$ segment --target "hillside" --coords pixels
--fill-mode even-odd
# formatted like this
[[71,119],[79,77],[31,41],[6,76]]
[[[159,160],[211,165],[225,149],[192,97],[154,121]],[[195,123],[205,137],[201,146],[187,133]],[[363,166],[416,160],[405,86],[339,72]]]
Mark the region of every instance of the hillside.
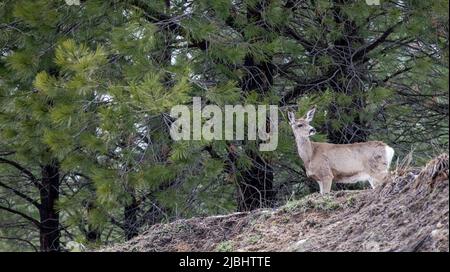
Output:
[[449,251],[449,207],[448,154],[443,154],[430,161],[423,169],[397,169],[388,182],[383,186],[375,190],[353,191],[337,191],[325,196],[314,194],[300,200],[290,202],[277,210],[259,210],[252,212],[175,221],[169,224],[160,224],[152,226],[141,235],[128,242],[103,249],[105,251]]

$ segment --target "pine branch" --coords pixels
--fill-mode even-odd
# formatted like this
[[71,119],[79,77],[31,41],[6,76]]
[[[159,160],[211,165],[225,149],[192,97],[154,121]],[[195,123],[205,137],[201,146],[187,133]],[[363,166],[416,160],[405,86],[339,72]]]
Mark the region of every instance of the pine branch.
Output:
[[0,239],[5,240],[14,240],[22,242],[27,244],[32,247],[35,252],[38,252],[39,251],[37,247],[38,246],[36,246],[31,242],[25,239],[23,239],[16,237],[8,237],[0,236]]
[[317,45],[314,44],[310,42],[303,38],[303,36],[299,35],[295,30],[290,27],[286,27],[284,30],[285,35],[286,34],[297,41],[309,52],[312,53],[317,46]]
[[130,2],[131,5],[141,10],[146,20],[152,23],[165,25],[166,27],[172,31],[178,31],[182,27],[176,22],[175,18],[173,18],[161,12],[151,9],[151,7],[146,4],[145,1],[144,1],[135,0]]
[[379,37],[371,43],[359,48],[353,53],[351,58],[353,61],[361,59],[364,56],[368,53],[375,49],[380,45],[385,42],[389,35],[393,33],[398,26],[404,23],[404,20],[403,20],[399,22],[390,27]]
[[21,212],[7,207],[1,206],[0,205],[0,210],[4,210],[13,214],[14,214],[18,215],[34,224],[36,227],[41,228],[41,225],[39,221]]
[[384,79],[381,81],[385,83],[399,75],[400,75],[411,70],[414,67],[406,67],[403,69],[399,70],[384,78]]
[[8,159],[2,158],[0,158],[0,163],[3,163],[8,164],[12,166],[21,172],[28,176],[32,183],[39,189],[41,189],[41,186],[37,179],[29,170],[22,166],[18,163],[14,161]]
[[18,190],[11,187],[0,181],[0,186],[6,189],[11,191],[16,195],[20,197],[36,207],[36,208],[40,209],[40,205],[38,202],[27,195],[19,191]]
[[310,91],[316,89],[322,89],[325,85],[327,83],[333,80],[339,71],[338,68],[337,70],[330,72],[328,75],[313,79],[305,83],[299,84],[291,91],[287,93],[282,97],[281,101],[281,105],[288,104],[299,96],[305,94]]

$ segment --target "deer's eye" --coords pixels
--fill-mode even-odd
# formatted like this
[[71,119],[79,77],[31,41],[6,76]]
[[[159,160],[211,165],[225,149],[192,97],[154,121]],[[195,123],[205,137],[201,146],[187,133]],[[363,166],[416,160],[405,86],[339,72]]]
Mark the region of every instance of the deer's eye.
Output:
[[303,124],[298,124],[297,127],[299,128],[303,127]]

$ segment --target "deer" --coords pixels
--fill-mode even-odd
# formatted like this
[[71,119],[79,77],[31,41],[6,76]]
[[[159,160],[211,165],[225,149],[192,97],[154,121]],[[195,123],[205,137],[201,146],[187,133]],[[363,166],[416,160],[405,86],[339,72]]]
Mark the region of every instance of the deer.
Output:
[[320,194],[328,194],[331,190],[332,182],[339,183],[355,183],[359,181],[368,181],[373,189],[383,184],[389,174],[389,169],[394,153],[394,149],[380,141],[372,141],[348,144],[335,144],[311,141],[310,137],[316,134],[316,129],[310,125],[313,119],[317,107],[313,107],[302,118],[296,119],[295,114],[289,110],[288,115],[289,123],[294,133],[298,154],[304,164],[306,175],[314,180],[319,184]]

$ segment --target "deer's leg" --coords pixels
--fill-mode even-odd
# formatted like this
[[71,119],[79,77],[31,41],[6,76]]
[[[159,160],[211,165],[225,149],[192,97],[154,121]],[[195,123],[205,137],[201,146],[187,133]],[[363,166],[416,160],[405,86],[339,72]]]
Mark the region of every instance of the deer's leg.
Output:
[[377,185],[377,181],[374,179],[376,178],[370,177],[368,180],[370,184],[372,189],[375,189]]
[[319,185],[320,191],[320,192],[322,195],[330,192],[331,191],[332,179],[328,178],[324,178],[317,181]]
[[324,194],[323,189],[323,185],[322,181],[317,181],[319,185],[320,190],[320,194]]
[[331,190],[332,183],[332,179],[324,179],[322,182],[323,190],[321,192],[322,194],[326,194],[330,192]]
[[373,189],[374,189],[380,185],[384,182],[387,175],[388,175],[387,171],[386,173],[373,174],[369,179],[369,182],[372,188]]

